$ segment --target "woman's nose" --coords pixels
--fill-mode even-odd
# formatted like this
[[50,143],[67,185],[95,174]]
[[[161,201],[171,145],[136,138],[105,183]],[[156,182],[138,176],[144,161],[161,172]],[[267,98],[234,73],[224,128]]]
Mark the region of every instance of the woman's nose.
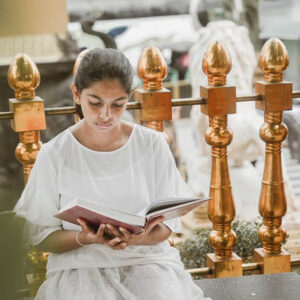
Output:
[[101,111],[100,113],[100,117],[104,119],[109,119],[111,116],[111,110],[109,106],[104,106]]

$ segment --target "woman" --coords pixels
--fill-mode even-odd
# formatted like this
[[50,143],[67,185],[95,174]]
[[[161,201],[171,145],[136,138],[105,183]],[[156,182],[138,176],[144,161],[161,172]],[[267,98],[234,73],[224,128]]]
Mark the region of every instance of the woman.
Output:
[[156,218],[141,234],[131,234],[123,228],[115,228],[109,224],[101,225],[96,232],[84,220],[79,220],[81,227],[60,220],[54,217],[60,208],[76,197],[134,213],[142,212],[149,203],[155,200],[191,193],[180,177],[163,134],[141,126],[122,121],[122,117],[130,95],[133,75],[130,63],[121,52],[111,49],[92,49],[84,55],[78,68],[72,89],[75,100],[84,118],[74,125],[68,128],[42,147],[40,151],[26,187],[14,210],[28,220],[30,241],[42,250],[51,252],[48,259],[47,278],[38,291],[36,299],[127,299],[166,299],[170,296],[174,299],[204,299],[202,290],[194,284],[190,276],[184,269],[176,249],[169,246],[167,239],[172,231],[178,232],[180,225],[178,220],[164,221]]

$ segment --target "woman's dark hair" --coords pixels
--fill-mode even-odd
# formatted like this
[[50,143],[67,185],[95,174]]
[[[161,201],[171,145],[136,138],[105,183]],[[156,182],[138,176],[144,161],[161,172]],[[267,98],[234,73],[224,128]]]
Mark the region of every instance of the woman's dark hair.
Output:
[[[132,88],[133,74],[133,70],[131,65],[129,61],[122,52],[115,49],[104,49],[96,48],[88,51],[82,58],[76,73],[74,83],[78,91],[80,92],[84,89],[90,87],[94,83],[100,80],[111,79],[118,79],[123,87],[128,94]],[[76,104],[77,113],[82,120],[83,116],[80,105]]]

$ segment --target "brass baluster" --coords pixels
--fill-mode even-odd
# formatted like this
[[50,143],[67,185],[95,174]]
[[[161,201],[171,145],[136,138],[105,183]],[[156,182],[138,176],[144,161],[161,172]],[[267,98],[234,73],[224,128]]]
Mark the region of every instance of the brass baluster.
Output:
[[[18,54],[9,68],[8,75],[8,82],[11,88],[15,90],[15,99],[9,99],[10,110],[14,117],[11,121],[11,126],[15,132],[19,132],[20,142],[15,150],[16,157],[23,165],[25,185],[27,183],[30,173],[42,144],[40,140],[40,130],[46,129],[46,125],[44,105],[44,101],[40,98],[35,96],[35,89],[39,86],[40,80],[40,75],[36,66],[27,54]],[[47,254],[33,249],[28,252],[29,260],[35,268],[36,272],[32,276],[30,284],[31,293],[34,295],[42,282],[45,281]]]
[[162,82],[167,74],[167,65],[159,49],[155,47],[147,47],[143,52],[138,63],[138,75],[143,81],[143,89],[136,89],[135,96],[137,101],[141,102],[142,110],[141,108],[140,116],[141,120],[145,122],[145,126],[163,132],[164,130],[164,120],[172,120],[172,113],[171,92],[163,87],[162,89]]
[[259,236],[263,244],[263,248],[255,249],[254,254],[255,261],[260,263],[262,273],[269,273],[290,272],[290,254],[281,248],[286,236],[286,231],[281,227],[282,217],[286,214],[287,206],[282,173],[281,154],[281,144],[286,137],[288,132],[287,128],[282,122],[282,113],[283,111],[292,109],[292,83],[283,81],[283,71],[288,67],[289,61],[288,54],[284,45],[278,38],[272,38],[267,41],[262,49],[259,60],[259,65],[261,69],[265,74],[263,82],[256,82],[255,87],[255,91],[262,96],[262,101],[256,103],[256,108],[265,111],[265,121],[260,130],[260,137],[266,143],[265,158],[265,164],[259,204],[259,210],[260,214],[263,218],[263,225],[259,230]]
[[10,111],[14,113],[14,117],[11,121],[11,126],[15,132],[19,132],[20,142],[16,149],[16,156],[19,162],[23,163],[25,185],[26,184],[31,170],[37,156],[38,152],[41,147],[40,136],[40,130],[46,129],[46,125],[44,109],[44,103],[42,99],[35,96],[35,90],[38,86],[40,82],[40,77],[39,72],[36,66],[26,54],[20,54],[15,57],[14,62],[10,65],[8,73],[8,82],[11,88],[15,90],[15,99],[10,99],[9,101]]
[[208,86],[200,86],[200,96],[207,98],[207,104],[201,106],[201,111],[205,114],[209,116],[209,127],[205,136],[206,142],[212,146],[212,167],[210,187],[210,196],[214,198],[209,202],[208,209],[208,215],[213,224],[213,229],[209,237],[209,241],[215,252],[207,255],[207,264],[212,270],[215,277],[230,277],[242,275],[242,260],[233,252],[233,248],[236,242],[236,235],[232,230],[231,223],[235,216],[235,207],[231,187],[227,158],[227,147],[230,143],[232,139],[232,133],[227,127],[227,114],[231,114],[236,113],[236,91],[235,87],[226,85],[226,76],[231,68],[231,59],[225,47],[216,41],[209,47],[204,56],[202,64],[203,70],[208,77]]

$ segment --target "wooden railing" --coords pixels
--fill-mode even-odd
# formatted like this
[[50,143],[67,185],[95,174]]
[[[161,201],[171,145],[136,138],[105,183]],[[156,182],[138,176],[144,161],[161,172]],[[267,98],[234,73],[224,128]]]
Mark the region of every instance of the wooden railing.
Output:
[[[261,273],[268,273],[289,272],[292,265],[298,265],[300,261],[291,261],[289,253],[281,248],[286,236],[286,232],[281,226],[282,219],[286,212],[286,201],[283,181],[281,161],[281,144],[287,136],[287,128],[282,122],[282,111],[292,110],[292,98],[300,98],[300,91],[292,91],[292,83],[283,81],[283,73],[288,65],[288,55],[284,45],[279,39],[273,38],[266,42],[260,54],[259,65],[265,76],[263,81],[255,83],[255,94],[236,96],[236,87],[226,85],[226,76],[231,68],[231,59],[225,47],[219,43],[215,42],[208,48],[203,60],[203,69],[208,78],[208,85],[199,87],[201,97],[193,98],[172,99],[170,91],[162,87],[162,82],[167,74],[167,66],[161,53],[156,47],[147,47],[142,54],[138,66],[138,75],[144,82],[143,88],[136,90],[135,97],[137,101],[128,103],[127,110],[140,110],[139,117],[146,126],[160,131],[164,131],[164,121],[172,119],[172,106],[200,105],[201,111],[209,117],[209,127],[204,138],[211,147],[212,167],[211,173],[210,194],[213,198],[208,207],[208,214],[213,229],[209,237],[210,243],[215,252],[207,254],[207,268],[189,270],[191,274],[213,275],[215,277],[226,277],[239,276],[250,270],[257,270]],[[265,122],[262,126],[259,133],[266,146],[265,164],[259,206],[259,212],[263,219],[263,224],[258,233],[264,248],[254,250],[255,263],[243,264],[241,259],[232,251],[236,241],[236,234],[232,231],[231,224],[235,216],[235,209],[230,180],[230,172],[227,161],[227,148],[234,137],[227,125],[227,115],[236,113],[236,102],[255,101],[257,109],[264,111],[265,117]],[[0,112],[0,120],[10,119],[14,131],[19,133],[20,142],[16,150],[17,159],[23,164],[25,183],[41,146],[39,131],[46,129],[45,115],[77,114],[75,106],[55,108],[44,108],[44,101],[35,95],[35,91],[40,81],[38,69],[28,56],[20,53],[15,59],[8,70],[8,82],[15,91],[15,99],[10,99],[10,112]]]

